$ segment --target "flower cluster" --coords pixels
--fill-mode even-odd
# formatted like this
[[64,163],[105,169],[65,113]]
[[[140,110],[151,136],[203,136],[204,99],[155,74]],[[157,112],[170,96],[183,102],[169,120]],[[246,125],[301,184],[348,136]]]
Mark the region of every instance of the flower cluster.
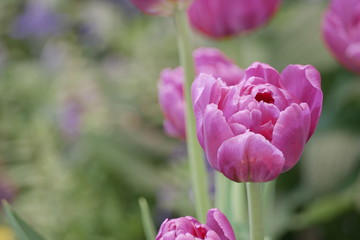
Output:
[[[256,62],[245,70],[238,67],[219,50],[211,48],[200,48],[193,52],[196,76],[191,89],[193,109],[195,114],[197,138],[204,151],[211,166],[229,179],[236,182],[266,182],[274,179],[284,172],[294,167],[301,157],[305,144],[315,131],[322,109],[323,94],[320,86],[321,80],[320,74],[312,65],[289,65],[280,73],[268,64]],[[180,4],[189,3],[187,16],[194,29],[211,38],[217,39],[236,35],[250,31],[268,22],[280,5],[280,0],[150,0],[146,1],[132,0],[137,7],[148,14],[163,15],[171,15]],[[335,46],[337,55],[344,64],[351,61],[350,69],[357,70],[360,62],[359,32],[360,18],[355,16],[360,10],[359,0],[352,0],[356,6],[351,12],[351,16],[345,21],[337,19],[349,5],[339,10],[340,0],[334,0],[324,25],[324,34],[331,47]],[[235,240],[234,232],[227,218],[218,209],[212,209],[208,212],[206,224],[202,224],[193,217],[183,217],[164,221],[155,240],[191,239]],[[185,124],[185,113],[192,114],[185,106],[184,92],[190,89],[184,89],[184,74],[181,66],[174,69],[162,70],[158,87],[160,106],[165,117],[164,127],[167,134],[183,139],[186,137]],[[336,29],[341,35],[331,30]],[[341,56],[345,51],[347,56]]]

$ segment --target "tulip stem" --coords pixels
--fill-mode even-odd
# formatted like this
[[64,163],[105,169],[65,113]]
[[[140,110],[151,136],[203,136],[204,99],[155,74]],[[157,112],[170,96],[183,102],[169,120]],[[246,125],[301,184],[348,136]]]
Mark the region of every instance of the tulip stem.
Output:
[[215,207],[219,209],[221,211],[228,217],[229,209],[231,209],[230,202],[230,187],[231,181],[226,178],[223,174],[217,171],[215,173]]
[[275,205],[275,200],[276,182],[276,178],[275,180],[268,182],[265,183],[263,187],[264,187],[263,203],[264,209],[264,221],[266,222],[265,231],[265,235],[268,237],[272,237],[273,233],[273,223],[272,219],[274,215]]
[[261,197],[261,187],[260,183],[256,183],[248,182],[246,184],[248,200],[249,221],[250,229],[250,239],[253,240],[264,240],[264,236],[263,221],[262,211],[263,205]]
[[185,83],[184,87],[186,106],[186,130],[187,148],[190,165],[190,171],[195,200],[195,206],[197,218],[202,222],[205,222],[207,212],[210,208],[210,203],[208,190],[207,177],[203,155],[203,152],[197,140],[195,122],[195,117],[193,112],[193,108],[191,94],[191,86],[195,76],[194,64],[192,54],[192,50],[190,43],[190,30],[188,25],[186,12],[183,8],[175,12],[174,18],[177,30],[177,37],[179,56],[181,65],[183,68],[185,79]]
[[233,223],[238,231],[240,239],[244,239],[247,234],[248,236],[248,215],[247,217],[248,212],[247,199],[246,188],[246,184],[244,183],[231,182],[231,208],[233,212],[233,217],[232,215]]

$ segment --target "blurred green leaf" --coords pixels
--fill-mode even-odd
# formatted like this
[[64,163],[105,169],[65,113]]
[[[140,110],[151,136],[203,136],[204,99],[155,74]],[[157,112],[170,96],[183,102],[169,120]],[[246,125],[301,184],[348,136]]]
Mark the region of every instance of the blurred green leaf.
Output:
[[20,240],[44,240],[46,239],[41,236],[27,224],[24,220],[19,217],[6,201],[2,202],[5,212],[6,216],[8,220],[19,239]]
[[323,222],[328,221],[336,217],[352,207],[353,205],[353,195],[349,194],[338,193],[336,194],[326,195],[326,196],[319,198],[307,207],[307,209],[296,217],[294,223],[292,226],[299,229],[305,228],[311,225],[318,224]]
[[140,208],[141,212],[144,231],[148,240],[156,239],[155,238],[156,234],[155,227],[154,222],[153,224],[152,216],[151,216],[148,204],[145,198],[140,198],[139,201]]

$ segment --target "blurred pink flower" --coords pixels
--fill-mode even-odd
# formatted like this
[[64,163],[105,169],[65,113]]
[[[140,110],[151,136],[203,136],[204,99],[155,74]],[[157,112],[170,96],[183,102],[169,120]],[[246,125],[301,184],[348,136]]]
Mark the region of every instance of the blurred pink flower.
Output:
[[323,95],[320,84],[320,74],[313,66],[289,65],[280,74],[273,68],[266,64],[256,62],[245,70],[245,76],[239,84],[231,86],[221,79],[217,79],[207,74],[201,74],[194,82],[192,86],[192,95],[197,125],[197,134],[200,144],[204,149],[210,165],[230,179],[237,182],[264,182],[272,180],[281,173],[290,169],[297,163],[301,156],[305,144],[314,132],[321,112]]
[[339,62],[351,70],[360,73],[360,0],[332,0],[323,20],[322,29],[324,39],[328,47]]
[[217,209],[212,209],[208,211],[207,217],[206,224],[202,224],[194,218],[189,216],[175,219],[166,219],[162,224],[160,228],[157,236],[155,240],[173,240],[177,239],[186,240],[202,239],[207,240],[236,240],[234,232],[231,225],[225,215]]
[[278,8],[280,4],[280,0],[194,0],[188,11],[189,18],[191,23],[194,28],[209,37],[214,38],[222,38],[240,34],[259,27],[270,20],[272,16]]
[[[159,93],[159,103],[165,118],[164,125],[165,130],[168,135],[184,139],[186,135],[185,124],[185,107],[183,87],[184,82],[183,71],[181,67],[178,67],[174,69],[164,69],[161,73],[160,80],[158,85]],[[197,74],[204,73],[212,74],[216,78],[220,77],[229,85],[237,84],[242,79],[244,74],[243,70],[238,67],[219,50],[211,48],[200,48],[194,51],[193,55],[195,62]]]
[[143,12],[150,15],[154,15],[167,16],[172,14],[175,10],[179,2],[191,2],[188,0],[131,0],[132,3],[139,9]]

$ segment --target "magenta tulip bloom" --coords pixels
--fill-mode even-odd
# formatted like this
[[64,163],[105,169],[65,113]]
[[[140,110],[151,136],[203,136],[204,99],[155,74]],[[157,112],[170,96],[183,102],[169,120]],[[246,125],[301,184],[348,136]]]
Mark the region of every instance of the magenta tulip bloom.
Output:
[[339,62],[351,70],[360,73],[360,0],[332,0],[323,20],[322,28],[324,39],[328,47]]
[[189,2],[189,0],[131,0],[132,3],[139,9],[143,12],[147,14],[154,15],[167,16],[172,14],[176,8],[179,1],[180,2]]
[[166,219],[162,224],[155,240],[193,240],[197,239],[212,240],[236,240],[234,232],[231,225],[225,215],[217,209],[212,209],[208,211],[207,217],[206,224],[202,224],[194,218],[189,216],[170,220]]
[[[160,81],[158,86],[159,92],[159,100],[161,108],[165,118],[164,123],[165,131],[168,135],[184,139],[186,135],[185,124],[185,104],[183,88],[184,80],[182,68],[179,67],[174,69],[165,69],[161,72]],[[242,79],[244,72],[239,68],[219,50],[210,48],[202,48],[195,50],[193,54],[195,62],[197,75],[202,72],[212,74],[215,78],[220,77],[229,85],[237,84]]]
[[289,65],[280,74],[269,65],[261,63],[253,63],[245,72],[245,76],[240,83],[230,86],[220,78],[216,79],[209,74],[201,74],[194,82],[192,86],[192,95],[197,124],[197,134],[200,144],[204,149],[210,165],[230,179],[237,182],[264,182],[272,180],[281,173],[290,169],[297,163],[301,156],[305,144],[314,132],[321,112],[323,95],[320,84],[320,74],[315,68],[309,65]]
[[255,29],[269,21],[269,20],[278,8],[281,0],[194,0],[188,11],[189,18],[191,23],[194,28],[209,37],[214,38],[221,38],[236,35]]

